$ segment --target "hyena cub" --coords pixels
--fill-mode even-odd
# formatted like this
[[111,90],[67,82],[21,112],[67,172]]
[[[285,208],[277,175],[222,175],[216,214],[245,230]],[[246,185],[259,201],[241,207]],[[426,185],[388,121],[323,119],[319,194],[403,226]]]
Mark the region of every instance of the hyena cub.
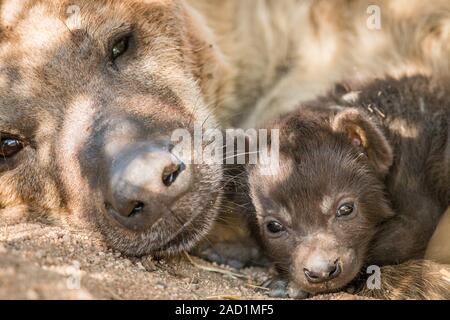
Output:
[[[284,293],[288,281],[291,285],[290,291],[298,297],[341,289],[356,280],[365,266],[396,264],[413,259],[421,259],[440,218],[450,203],[450,89],[433,85],[430,79],[423,77],[377,80],[367,85],[351,88],[341,85],[329,96],[303,106],[274,123],[271,127],[280,129],[280,167],[271,175],[264,175],[258,166],[249,167],[249,181],[262,241],[268,256],[273,260],[282,280],[272,282],[282,290],[273,290],[276,294]],[[443,291],[450,294],[450,282],[441,279]]]

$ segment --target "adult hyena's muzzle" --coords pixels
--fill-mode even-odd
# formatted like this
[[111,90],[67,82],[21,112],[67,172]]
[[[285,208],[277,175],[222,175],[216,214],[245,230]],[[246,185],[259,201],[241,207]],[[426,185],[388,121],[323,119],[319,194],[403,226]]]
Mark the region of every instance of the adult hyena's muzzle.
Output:
[[95,199],[97,207],[103,207],[103,220],[125,231],[140,233],[149,230],[162,218],[173,219],[173,212],[179,204],[181,198],[191,191],[194,180],[194,168],[174,152],[177,143],[171,140],[171,134],[177,127],[176,123],[161,123],[138,117],[110,115],[99,117],[95,126],[98,128],[89,139],[88,148],[81,150],[80,161],[84,170],[81,174],[89,177],[90,189],[97,191]]
[[[191,176],[191,168],[185,165],[183,161],[172,153],[172,146],[168,140],[160,142],[143,142],[111,148],[118,150],[110,156],[108,182],[108,189],[105,199],[107,213],[124,227],[134,231],[141,231],[149,228],[169,210],[177,200],[189,190],[192,181]],[[120,144],[120,142],[111,142],[115,144]]]

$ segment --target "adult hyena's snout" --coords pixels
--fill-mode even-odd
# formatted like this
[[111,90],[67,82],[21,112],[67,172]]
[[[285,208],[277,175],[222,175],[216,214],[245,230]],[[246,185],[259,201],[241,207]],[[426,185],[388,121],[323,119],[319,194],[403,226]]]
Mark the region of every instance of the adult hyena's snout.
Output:
[[[183,119],[181,114],[165,112],[149,99],[137,104],[133,98],[124,99],[119,102],[108,103],[107,108],[99,103],[93,103],[94,108],[75,108],[73,117],[85,119],[82,126],[76,125],[69,119],[71,129],[64,134],[65,140],[80,133],[67,155],[62,154],[62,161],[71,167],[80,168],[65,171],[65,181],[74,200],[71,207],[72,211],[92,221],[112,247],[126,254],[139,255],[154,253],[176,252],[194,244],[208,229],[216,215],[217,204],[220,199],[220,185],[222,178],[220,165],[206,165],[193,163],[192,143],[185,143],[195,134],[195,129],[189,126],[190,118]],[[133,114],[117,106],[132,106],[140,114]],[[180,128],[186,131],[186,136],[179,137]],[[92,110],[90,115],[87,110]],[[74,183],[78,179],[80,183]]]
[[123,226],[131,230],[143,230],[147,229],[168,212],[176,201],[189,190],[192,181],[190,168],[172,152],[172,146],[168,140],[163,142],[143,142],[122,148],[111,156],[108,193],[105,198],[105,204],[109,215]]

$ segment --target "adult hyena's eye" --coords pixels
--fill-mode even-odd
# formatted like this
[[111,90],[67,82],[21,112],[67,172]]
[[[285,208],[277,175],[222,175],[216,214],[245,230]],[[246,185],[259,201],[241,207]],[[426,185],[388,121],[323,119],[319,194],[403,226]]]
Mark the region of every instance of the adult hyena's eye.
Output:
[[0,158],[6,159],[11,157],[15,155],[21,151],[24,147],[24,144],[19,138],[2,134],[0,132]]
[[115,43],[111,50],[111,60],[114,61],[127,52],[129,47],[130,37],[131,36],[125,36]]

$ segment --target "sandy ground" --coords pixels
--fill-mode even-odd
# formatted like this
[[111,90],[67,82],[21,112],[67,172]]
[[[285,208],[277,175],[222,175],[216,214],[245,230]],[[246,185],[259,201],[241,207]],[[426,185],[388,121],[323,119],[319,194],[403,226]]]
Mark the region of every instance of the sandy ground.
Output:
[[[16,225],[0,226],[0,299],[191,299],[267,299],[264,289],[256,288],[269,278],[269,270],[254,268],[238,271],[211,264],[194,257],[184,257],[160,261],[154,261],[148,258],[139,259],[124,257],[119,253],[108,249],[97,235],[81,231],[35,223],[26,223]],[[319,299],[352,299],[356,297],[344,294],[331,295]]]

